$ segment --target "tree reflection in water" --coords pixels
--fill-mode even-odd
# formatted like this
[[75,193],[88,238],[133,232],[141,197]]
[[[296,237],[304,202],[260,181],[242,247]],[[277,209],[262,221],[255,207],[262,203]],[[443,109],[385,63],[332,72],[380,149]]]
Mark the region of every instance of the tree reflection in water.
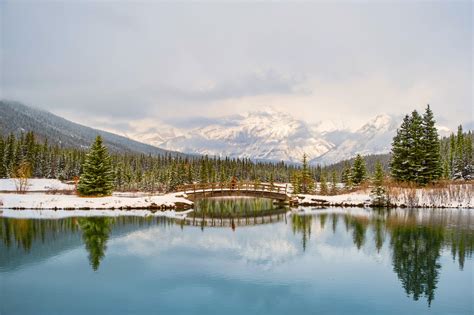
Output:
[[412,295],[414,300],[418,300],[423,294],[427,299],[429,305],[432,302],[439,277],[439,273],[441,266],[438,261],[444,237],[443,228],[439,226],[434,227],[426,226],[416,226],[397,225],[390,229],[391,237],[391,245],[393,252],[392,257],[393,267],[407,294]]
[[94,271],[98,270],[101,261],[105,256],[105,252],[107,247],[107,243],[111,229],[112,218],[104,217],[92,217],[88,218],[81,218],[77,221],[82,231],[82,237],[85,244],[86,249],[89,254],[89,260],[90,264]]
[[311,232],[312,218],[314,217],[307,215],[293,215],[291,219],[293,232],[294,234],[299,233],[303,234],[302,235],[302,241],[303,251],[305,251],[307,246],[307,243],[311,236]]
[[73,233],[77,231],[76,218],[53,220],[27,219],[19,219],[1,218],[0,216],[0,239],[7,249],[15,245],[19,248],[21,248],[27,252],[34,246],[34,242],[38,241],[45,242],[61,237],[66,233]]
[[[365,244],[367,231],[370,226],[373,233],[373,239],[376,250],[379,254],[388,235],[390,240],[389,244],[391,249],[393,269],[400,281],[407,295],[411,296],[415,301],[424,296],[430,306],[434,299],[441,268],[439,260],[443,247],[451,250],[453,260],[458,260],[459,268],[463,270],[466,257],[471,257],[474,250],[474,232],[470,227],[469,217],[461,226],[457,226],[452,222],[448,223],[449,216],[427,214],[419,216],[419,212],[408,210],[401,213],[392,213],[388,211],[374,211],[370,213],[353,215],[349,213],[343,214],[331,213],[332,224],[331,228],[334,234],[337,228],[338,218],[342,216],[346,231],[352,234],[353,243],[360,250]],[[301,233],[303,250],[305,252],[311,235],[311,216],[305,215],[293,215],[291,220],[294,233]],[[327,213],[323,213],[312,216],[319,219],[321,229],[324,231]]]
[[[302,250],[306,252],[311,240],[312,228],[324,232],[327,228],[330,234],[345,234],[344,229],[338,229],[339,223],[343,224],[347,233],[351,235],[354,246],[360,250],[364,247],[374,244],[379,254],[386,243],[390,251],[393,269],[407,295],[417,300],[425,297],[429,305],[434,299],[440,277],[441,267],[440,259],[443,249],[450,250],[453,260],[457,260],[461,271],[467,258],[471,257],[474,250],[474,235],[469,215],[462,214],[461,210],[436,210],[431,211],[413,210],[392,210],[390,211],[356,211],[356,214],[326,211],[312,215],[304,215],[292,214],[288,219],[292,232],[301,237]],[[89,262],[93,270],[98,269],[106,254],[107,244],[111,231],[124,233],[130,229],[135,230],[143,227],[161,225],[165,227],[176,223],[185,228],[184,220],[175,221],[162,218],[121,217],[116,219],[101,217],[60,219],[56,220],[24,219],[10,219],[0,217],[0,240],[3,247],[0,253],[0,265],[12,255],[9,248],[19,248],[27,256],[37,244],[48,244],[73,234],[82,232],[82,239],[88,252]],[[255,220],[252,216],[280,210],[267,201],[257,201],[249,199],[232,203],[227,199],[222,207],[216,202],[208,202],[197,212],[199,216],[206,215],[221,220],[231,218],[237,225],[270,223],[286,219],[285,213],[272,221]]]

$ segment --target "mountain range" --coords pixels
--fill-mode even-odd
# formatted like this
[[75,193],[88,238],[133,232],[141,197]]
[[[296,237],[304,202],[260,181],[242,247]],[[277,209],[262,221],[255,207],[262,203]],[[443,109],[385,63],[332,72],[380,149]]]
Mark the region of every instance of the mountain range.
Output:
[[[41,138],[48,138],[49,142],[68,147],[88,147],[96,135],[101,135],[109,148],[116,152],[135,152],[153,155],[180,152],[186,154],[215,156],[235,158],[248,158],[264,161],[282,161],[299,164],[305,152],[311,165],[319,164],[328,165],[352,158],[357,154],[368,155],[389,153],[392,139],[403,117],[384,114],[377,115],[358,128],[352,129],[330,121],[310,124],[287,113],[268,108],[248,112],[243,114],[203,120],[201,124],[189,129],[172,126],[161,123],[154,123],[152,127],[141,126],[127,132],[117,131],[120,135],[88,127],[72,122],[48,112],[30,107],[18,102],[8,101],[0,101],[0,132],[3,134],[23,132],[33,130]],[[449,129],[438,126],[441,135],[446,135]]]
[[311,164],[332,164],[350,158],[359,153],[364,155],[389,153],[392,139],[402,118],[384,114],[378,115],[359,128],[354,130],[327,121],[312,125],[297,119],[286,113],[267,108],[267,109],[253,111],[240,115],[227,116],[188,130],[159,124],[160,128],[153,127],[136,133],[126,134],[131,138],[169,150],[196,154],[224,156],[235,158],[250,158],[258,160],[284,161],[296,163],[300,162],[304,153],[308,156]]

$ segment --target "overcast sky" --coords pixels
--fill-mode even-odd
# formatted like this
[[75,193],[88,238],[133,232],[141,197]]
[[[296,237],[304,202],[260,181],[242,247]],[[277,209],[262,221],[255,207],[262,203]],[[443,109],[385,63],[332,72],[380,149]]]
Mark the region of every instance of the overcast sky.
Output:
[[307,3],[170,3],[119,1],[31,1],[0,1],[1,21],[1,97],[21,101],[97,128],[127,128],[129,122],[150,118],[173,124],[199,119],[237,113],[270,105],[311,122],[329,119],[343,122],[348,126],[356,126],[379,113],[402,114],[430,103],[440,123],[452,127],[460,123],[473,120],[473,82],[472,73],[473,9],[471,1],[391,1],[347,1]]

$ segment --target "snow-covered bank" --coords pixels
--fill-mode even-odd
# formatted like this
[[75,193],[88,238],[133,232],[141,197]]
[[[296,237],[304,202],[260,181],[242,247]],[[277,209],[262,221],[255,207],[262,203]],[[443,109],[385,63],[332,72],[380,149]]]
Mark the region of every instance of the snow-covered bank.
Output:
[[[392,207],[432,208],[463,208],[470,209],[474,208],[474,184],[464,184],[448,185],[447,187],[423,188],[407,188],[393,187],[388,190],[388,198]],[[351,193],[331,196],[321,195],[310,195],[302,194],[298,195],[299,206],[339,206],[348,207],[350,206],[367,207],[371,206],[372,201],[369,191],[359,191]]]
[[298,194],[298,205],[303,206],[369,206],[371,202],[370,195],[362,192],[357,192],[355,193],[345,194],[330,196],[322,195]]
[[[75,185],[64,183],[59,180],[55,179],[37,178],[32,178],[27,180],[26,191],[32,192],[61,191],[72,191],[75,189]],[[13,192],[17,191],[18,179],[12,178],[4,178],[0,180],[0,191],[7,192]]]
[[183,198],[178,193],[145,197],[123,197],[119,196],[101,197],[79,197],[75,195],[61,195],[39,194],[0,194],[0,209],[50,209],[55,210],[59,209],[68,210],[109,209],[159,209],[163,210],[170,209],[187,209],[192,207],[193,203],[187,199]]

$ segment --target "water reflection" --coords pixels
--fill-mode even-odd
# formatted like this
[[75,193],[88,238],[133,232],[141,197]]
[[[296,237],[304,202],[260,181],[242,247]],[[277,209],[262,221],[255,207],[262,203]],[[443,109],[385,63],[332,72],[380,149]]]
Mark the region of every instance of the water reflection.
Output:
[[396,273],[405,290],[407,295],[411,295],[415,301],[424,295],[430,305],[434,297],[434,292],[436,288],[439,276],[441,266],[438,261],[439,259],[444,237],[443,236],[444,232],[442,226],[432,226],[400,225],[396,224],[390,228],[393,266]]
[[308,240],[310,239],[311,235],[312,216],[304,215],[293,215],[291,218],[292,225],[292,229],[294,234],[298,234],[297,233],[302,235],[302,239],[301,243],[304,252],[306,249]]
[[14,246],[24,249],[27,253],[31,248],[35,240],[40,240],[44,242],[61,237],[62,234],[67,233],[73,233],[78,230],[77,219],[59,220],[44,220],[22,219],[15,219],[1,218],[0,216],[0,237],[3,243],[7,248]]
[[[192,225],[199,226],[205,232],[204,227],[233,227],[264,224],[256,230],[267,238],[248,239],[241,243],[236,239],[229,237],[225,240],[230,244],[225,251],[248,249],[252,258],[268,257],[269,247],[263,247],[259,252],[252,243],[259,241],[259,246],[271,239],[273,226],[279,227],[279,236],[275,240],[274,248],[278,248],[281,253],[289,251],[294,255],[294,251],[287,248],[299,248],[301,256],[310,254],[324,242],[335,248],[342,245],[331,240],[347,239],[353,248],[360,252],[374,253],[387,256],[391,265],[391,269],[397,277],[404,292],[414,301],[422,299],[430,306],[435,298],[435,293],[439,285],[443,265],[441,261],[443,250],[457,262],[460,270],[464,269],[466,260],[471,259],[474,248],[474,234],[469,211],[453,210],[397,210],[377,211],[358,209],[329,209],[303,214],[293,213],[287,216],[287,209],[281,208],[268,201],[246,199],[237,201],[228,200],[200,202],[195,212],[185,220],[173,220],[152,217],[148,218],[129,217],[109,218],[103,217],[58,219],[60,220],[36,220],[0,218],[0,236],[2,245],[0,252],[0,273],[12,269],[8,266],[20,267],[26,257],[35,260],[46,259],[52,255],[57,255],[66,248],[80,246],[86,249],[91,269],[97,271],[107,255],[107,246],[111,238],[125,236],[132,232],[153,228],[161,230],[179,224],[184,236],[187,230],[197,230]],[[291,245],[281,248],[277,246],[277,241],[284,241]],[[214,237],[212,245],[223,244],[224,240]],[[169,248],[173,248],[176,244],[170,241]],[[281,233],[286,230],[290,232],[290,236]],[[240,235],[249,232],[242,228]],[[319,239],[323,234],[326,239]]]
[[98,269],[101,261],[105,256],[105,252],[107,247],[107,242],[111,229],[112,218],[104,217],[93,217],[89,218],[81,218],[77,221],[82,231],[82,237],[86,248],[89,254],[89,260],[92,268],[95,272]]
[[228,197],[224,198],[209,198],[196,200],[194,210],[186,219],[180,221],[180,225],[187,225],[200,226],[203,231],[205,227],[230,227],[234,230],[239,226],[264,224],[278,222],[286,219],[285,213],[289,210],[289,208],[273,202],[273,200],[265,198],[239,198]]
[[[372,230],[375,248],[379,254],[389,234],[389,243],[392,253],[392,261],[393,269],[401,283],[407,295],[412,297],[416,302],[421,296],[425,297],[429,305],[433,301],[441,267],[439,260],[443,248],[450,249],[453,259],[458,261],[459,269],[463,270],[466,257],[471,258],[474,250],[474,231],[471,226],[470,215],[465,216],[461,222],[455,222],[456,217],[450,216],[443,210],[432,210],[439,213],[422,210],[389,210],[383,211],[375,210],[367,213],[361,213],[331,214],[332,222],[332,230],[335,234],[339,217],[343,217],[344,226],[347,233],[351,233],[354,245],[359,250],[365,245],[368,228]],[[311,218],[320,221],[320,229],[324,230],[327,217],[327,213],[309,215],[294,215],[292,219],[293,231],[301,234],[303,250],[305,252],[311,233]]]

